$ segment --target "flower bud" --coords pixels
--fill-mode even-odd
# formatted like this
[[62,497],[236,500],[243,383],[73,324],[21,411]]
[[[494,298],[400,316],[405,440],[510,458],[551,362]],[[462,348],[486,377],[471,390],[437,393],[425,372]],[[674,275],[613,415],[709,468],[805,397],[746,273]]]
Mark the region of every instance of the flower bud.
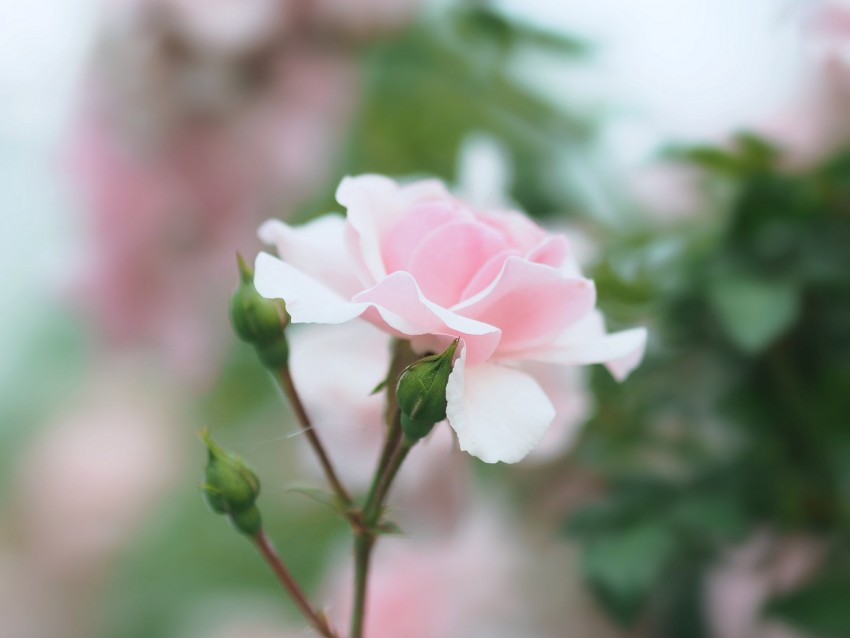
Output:
[[396,392],[398,405],[402,414],[401,425],[406,438],[411,441],[416,441],[428,434],[435,424],[445,419],[447,405],[446,388],[452,369],[453,357],[458,344],[457,338],[443,353],[426,357],[408,366],[399,377]]
[[262,530],[262,518],[259,510],[255,505],[243,511],[230,513],[229,517],[232,524],[238,531],[249,536],[254,536]]
[[241,256],[236,255],[240,273],[240,283],[230,299],[230,316],[232,325],[238,337],[244,341],[257,345],[258,350],[266,346],[274,346],[279,342],[285,340],[284,330],[289,318],[282,301],[263,298],[257,291],[253,282],[253,272]]
[[261,518],[255,504],[260,491],[260,483],[255,473],[237,456],[226,451],[214,442],[206,428],[200,435],[208,449],[208,458],[205,470],[205,481],[203,489],[206,502],[214,512],[228,515],[232,522],[241,532],[252,535],[259,531]]

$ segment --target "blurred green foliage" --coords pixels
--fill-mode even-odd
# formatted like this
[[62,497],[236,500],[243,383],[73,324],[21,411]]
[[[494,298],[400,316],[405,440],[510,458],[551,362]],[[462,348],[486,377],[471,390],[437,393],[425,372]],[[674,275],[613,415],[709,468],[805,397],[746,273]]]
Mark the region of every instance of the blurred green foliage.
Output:
[[[473,4],[448,7],[447,11],[425,16],[400,36],[369,48],[364,54],[362,94],[357,118],[335,176],[370,172],[401,176],[428,175],[454,182],[459,147],[470,133],[490,134],[502,142],[513,159],[515,175],[513,195],[531,215],[562,211],[572,196],[559,168],[564,153],[577,153],[594,132],[590,120],[544,98],[510,68],[515,55],[530,50],[562,63],[581,60],[588,50],[583,44],[568,37],[512,20],[494,10]],[[305,206],[306,215],[315,215],[337,208],[330,191]]]
[[[629,625],[648,614],[660,637],[680,638],[704,635],[706,628],[697,611],[683,615],[683,599],[698,600],[706,571],[721,551],[766,526],[780,533],[801,532],[822,540],[830,552],[826,562],[838,573],[773,603],[767,610],[815,636],[848,636],[847,580],[850,570],[850,426],[850,154],[842,153],[808,169],[788,169],[779,150],[752,135],[741,135],[730,149],[696,148],[676,151],[680,160],[702,168],[710,185],[722,185],[715,214],[664,230],[626,233],[614,242],[594,274],[606,312],[621,322],[647,321],[653,338],[646,363],[620,388],[598,371],[593,378],[600,406],[581,443],[576,456],[608,481],[604,498],[573,513],[565,529],[582,543],[585,575],[603,606],[621,623]],[[659,245],[673,246],[656,260]]]

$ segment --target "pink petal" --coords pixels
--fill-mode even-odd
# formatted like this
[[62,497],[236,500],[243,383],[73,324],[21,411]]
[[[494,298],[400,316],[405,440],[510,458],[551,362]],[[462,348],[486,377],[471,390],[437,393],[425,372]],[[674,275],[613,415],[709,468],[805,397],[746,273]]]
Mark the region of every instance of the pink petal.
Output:
[[571,324],[576,322],[592,310],[595,302],[595,289],[592,281],[581,278],[567,278],[555,268],[533,263],[519,257],[508,257],[498,278],[486,289],[474,297],[452,308],[455,312],[501,328],[503,335],[499,347],[499,354],[503,355],[537,346],[549,342]]
[[393,272],[397,270],[409,270],[408,266],[411,256],[419,245],[425,236],[446,224],[458,218],[457,207],[452,205],[448,200],[438,200],[414,207],[410,212],[400,218],[382,237],[381,247],[384,263],[388,272]]
[[386,277],[374,287],[355,296],[352,300],[359,304],[367,304],[373,308],[363,317],[379,325],[385,325],[407,336],[430,335],[444,335],[466,339],[470,352],[470,360],[477,362],[485,360],[492,355],[499,342],[501,332],[497,327],[457,314],[430,301],[422,293],[413,277],[408,272],[398,271]]
[[363,175],[356,177],[347,177],[342,180],[336,192],[337,201],[347,209],[347,240],[363,281],[369,284],[379,281],[387,272],[381,252],[382,236],[418,201],[448,196],[445,187],[437,180],[426,180],[417,182],[409,186],[401,187],[388,178],[378,175]]
[[[499,275],[508,257],[513,256],[521,256],[517,248],[510,248],[499,253],[489,259],[471,279],[458,298],[463,301],[473,297],[492,284]],[[569,244],[566,237],[559,235],[547,237],[530,252],[527,257],[529,261],[558,268],[563,264],[569,252]],[[569,276],[581,277],[580,273]]]
[[330,214],[318,218],[300,226],[294,227],[277,220],[269,220],[260,227],[258,234],[262,242],[276,246],[278,254],[284,261],[303,273],[323,283],[331,289],[349,297],[362,287],[358,282],[354,272],[352,260],[345,241],[345,220],[341,215]]
[[488,463],[502,462],[513,463],[523,459],[543,437],[555,416],[554,408],[533,377],[519,370],[494,364],[484,364],[466,367],[466,351],[465,346],[453,367],[447,388],[447,413],[449,422],[457,434],[460,448]]
[[501,235],[495,231],[475,222],[459,221],[442,226],[419,240],[418,246],[409,258],[409,265],[407,269],[413,276],[427,298],[444,307],[449,307],[461,300],[461,294],[474,276],[493,255],[501,253],[506,244]]
[[558,268],[563,264],[566,258],[570,253],[570,247],[568,239],[563,235],[553,235],[547,237],[528,253],[528,257],[529,261]]
[[459,298],[461,302],[465,302],[474,297],[493,284],[493,283],[500,274],[508,258],[512,256],[520,256],[519,252],[515,249],[511,248],[495,255],[488,260],[470,280],[467,285],[461,293]]
[[477,218],[482,222],[498,230],[510,241],[512,246],[524,254],[532,249],[547,237],[547,233],[526,216],[515,211],[499,211],[495,212],[478,213]]

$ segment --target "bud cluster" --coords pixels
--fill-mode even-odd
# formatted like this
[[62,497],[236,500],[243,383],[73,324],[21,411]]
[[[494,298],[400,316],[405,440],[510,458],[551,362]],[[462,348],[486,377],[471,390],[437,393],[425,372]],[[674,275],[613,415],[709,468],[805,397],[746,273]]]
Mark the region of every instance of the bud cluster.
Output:
[[235,332],[240,339],[255,346],[258,356],[266,367],[277,370],[287,364],[289,351],[285,330],[289,318],[282,300],[273,300],[262,297],[257,291],[253,282],[253,272],[241,256],[237,256],[240,274],[240,283],[230,299],[230,318]]
[[244,462],[240,457],[223,449],[212,439],[206,428],[200,435],[208,450],[208,459],[205,469],[204,496],[207,503],[214,512],[227,515],[236,529],[245,534],[253,536],[261,530],[261,515],[255,503],[260,491],[260,483],[256,475]]

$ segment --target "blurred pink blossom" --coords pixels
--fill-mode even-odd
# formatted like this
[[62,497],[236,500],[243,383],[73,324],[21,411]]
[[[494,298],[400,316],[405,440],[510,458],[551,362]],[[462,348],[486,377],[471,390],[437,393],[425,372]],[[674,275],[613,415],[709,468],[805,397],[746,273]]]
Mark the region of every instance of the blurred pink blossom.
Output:
[[98,573],[115,553],[128,543],[167,490],[179,476],[180,443],[175,422],[161,394],[153,395],[128,383],[122,374],[110,369],[92,379],[89,395],[43,430],[19,462],[14,499],[18,511],[16,518],[23,530],[26,546],[23,551],[40,564],[40,568],[61,577],[89,577]]
[[801,535],[791,536],[778,536],[768,531],[761,531],[744,544],[729,551],[725,558],[710,572],[706,594],[707,615],[710,620],[715,638],[802,638],[803,634],[793,631],[779,622],[761,618],[762,607],[771,597],[788,591],[803,584],[815,571],[822,562],[824,546],[815,539]]
[[[328,46],[328,35],[344,25],[352,12],[329,12],[328,3],[278,2],[271,0],[118,0],[105,4],[104,33],[81,97],[81,109],[71,132],[66,162],[88,217],[89,243],[73,289],[78,301],[96,321],[107,342],[151,348],[179,370],[202,381],[213,375],[227,328],[224,300],[235,280],[234,252],[254,252],[253,227],[273,211],[288,215],[326,180],[356,100],[358,78],[352,45],[347,39]],[[360,23],[388,19],[394,29],[410,19],[414,1],[398,0],[376,4],[373,12],[356,11]]]
[[629,173],[627,187],[632,197],[652,220],[663,224],[676,222],[692,217],[699,212],[703,201],[703,194],[700,189],[700,172],[695,168],[671,162],[650,162]]
[[81,398],[44,426],[18,461],[9,505],[2,514],[14,532],[0,544],[0,622],[3,638],[80,638],[96,634],[100,616],[98,607],[109,565],[119,552],[127,548],[179,476],[181,444],[167,393],[141,385],[137,378],[130,382],[124,370],[111,366],[94,374]]
[[[483,508],[479,505],[477,509],[469,511],[463,526],[446,538],[425,540],[387,538],[376,548],[367,599],[365,634],[371,638],[443,638],[461,635],[465,638],[513,638],[533,635],[529,630],[528,608],[516,583],[521,565],[519,550],[509,525],[493,510]],[[341,627],[348,618],[351,602],[350,573],[340,573],[333,576],[330,614]]]
[[850,141],[850,118],[847,113],[850,106],[850,4],[840,0],[821,0],[806,8],[802,23],[808,56],[807,65],[797,97],[771,118],[755,127],[758,132],[777,143],[786,154],[786,161],[793,166],[804,166],[816,162]]

